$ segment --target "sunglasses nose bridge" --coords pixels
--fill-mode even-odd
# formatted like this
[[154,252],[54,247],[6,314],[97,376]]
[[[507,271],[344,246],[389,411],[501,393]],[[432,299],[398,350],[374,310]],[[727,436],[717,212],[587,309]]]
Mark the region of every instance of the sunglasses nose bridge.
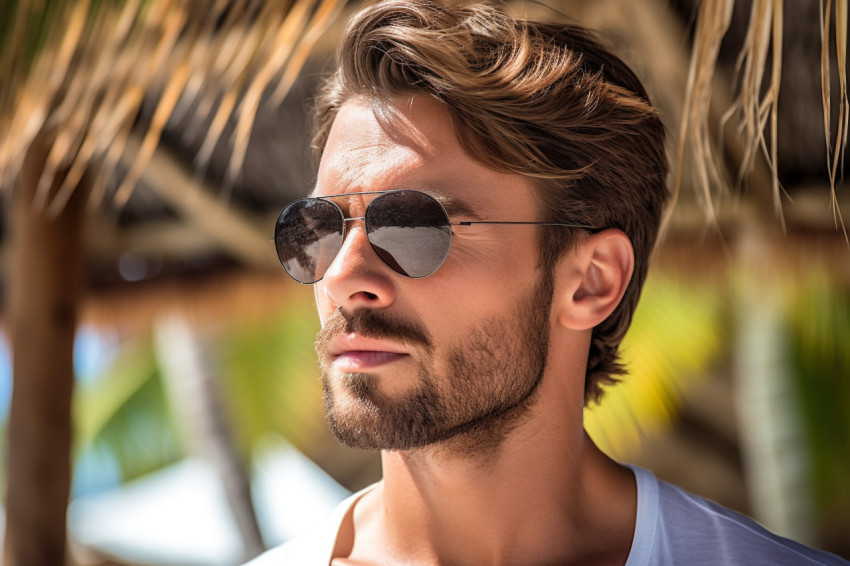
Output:
[[338,255],[341,255],[347,241],[356,227],[356,225],[352,226],[349,224],[355,221],[362,220],[363,222],[363,229],[364,235],[366,235],[368,241],[368,236],[365,225],[365,216],[358,216],[356,217],[343,217],[343,238]]
[[[324,274],[322,281],[322,293],[326,294],[337,306],[352,310],[358,306],[386,306],[392,302],[394,295],[393,286],[384,265],[368,238],[365,228],[355,224],[354,229],[348,230],[335,257]],[[359,220],[360,218],[345,218],[346,224],[348,220]]]
[[[371,240],[366,225],[366,217],[364,216],[343,217],[343,237],[338,251],[331,267],[328,269],[340,269],[340,265],[333,265],[339,263],[345,263],[347,257],[354,253],[361,257],[355,259],[354,264],[362,264],[365,256],[374,253]],[[362,241],[357,241],[362,237]],[[359,225],[356,221],[360,221]]]

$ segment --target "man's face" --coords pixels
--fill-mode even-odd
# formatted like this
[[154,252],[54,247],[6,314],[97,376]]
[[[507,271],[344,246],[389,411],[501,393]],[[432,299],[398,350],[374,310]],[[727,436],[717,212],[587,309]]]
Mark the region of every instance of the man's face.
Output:
[[[454,227],[450,254],[437,273],[422,279],[407,278],[386,267],[369,245],[361,219],[349,222],[343,247],[314,291],[322,325],[316,344],[331,429],[345,445],[371,449],[410,449],[461,436],[478,444],[499,441],[526,410],[544,370],[548,348],[551,284],[537,269],[536,227],[528,226],[482,225]],[[443,203],[452,220],[539,220],[530,185],[523,177],[494,172],[468,156],[458,144],[447,111],[427,96],[397,98],[393,104],[379,108],[363,99],[348,100],[335,119],[320,165],[315,196],[397,189],[417,189],[431,194]],[[349,217],[361,217],[374,195],[358,195],[333,199]]]

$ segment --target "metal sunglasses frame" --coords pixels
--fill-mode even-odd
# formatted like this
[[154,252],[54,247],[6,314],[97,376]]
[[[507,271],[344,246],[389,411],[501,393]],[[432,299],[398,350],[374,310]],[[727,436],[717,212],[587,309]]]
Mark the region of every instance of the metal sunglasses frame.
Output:
[[[585,225],[566,223],[531,221],[465,221],[453,222],[449,221],[448,226],[466,226],[477,224],[510,225],[530,225],[553,226],[560,226],[586,230],[593,232],[599,231],[599,228]],[[382,191],[366,191],[328,195],[302,197],[286,205],[287,207],[291,204],[300,200],[313,199],[318,199],[323,200],[327,199],[361,195],[380,194],[385,194],[399,192],[416,192],[424,194],[434,200],[442,209],[448,219],[449,215],[438,199],[424,191],[416,189],[390,189]],[[365,220],[365,216],[359,217],[343,217],[343,221],[360,220]],[[371,201],[366,208],[371,205]]]
[[[558,226],[586,230],[592,232],[599,232],[599,228],[579,224],[533,221],[475,220],[451,222],[449,215],[442,203],[438,199],[424,191],[416,189],[391,189],[382,191],[365,191],[328,195],[303,197],[295,200],[283,207],[281,213],[293,204],[300,201],[313,199],[320,200],[327,200],[339,209],[343,222],[342,238],[344,239],[346,231],[345,227],[348,222],[356,220],[365,220],[366,216],[352,217],[346,217],[337,203],[330,201],[329,199],[363,195],[382,195],[400,192],[414,192],[422,194],[432,199],[440,208],[448,221],[446,226],[468,226],[480,224],[489,225],[524,225],[547,226]],[[403,273],[388,265],[393,271],[405,277],[417,279],[427,277],[433,274],[442,266],[442,261],[432,272],[422,276],[413,276]],[[322,279],[324,275],[315,281],[307,283],[298,280],[287,271],[288,275],[300,284],[314,284]],[[446,252],[446,258],[451,248],[451,240],[449,240],[448,250]],[[374,200],[367,204],[366,211],[371,204]],[[275,238],[271,238],[274,243]]]

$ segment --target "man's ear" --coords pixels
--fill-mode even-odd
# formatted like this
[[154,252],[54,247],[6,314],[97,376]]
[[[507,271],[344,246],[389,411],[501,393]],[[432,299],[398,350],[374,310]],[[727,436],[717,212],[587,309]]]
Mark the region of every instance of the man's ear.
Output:
[[632,245],[625,233],[617,229],[606,229],[577,243],[574,248],[560,259],[556,267],[553,306],[557,308],[557,320],[560,325],[570,330],[584,330],[592,328],[607,318],[619,304],[630,281],[634,268],[634,254]]

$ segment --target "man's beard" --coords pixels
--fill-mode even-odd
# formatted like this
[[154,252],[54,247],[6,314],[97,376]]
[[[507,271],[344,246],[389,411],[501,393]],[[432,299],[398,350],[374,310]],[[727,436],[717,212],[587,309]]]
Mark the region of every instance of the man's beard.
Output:
[[[362,308],[347,316],[339,309],[329,318],[317,337],[316,350],[319,357],[327,416],[331,430],[342,444],[359,449],[404,450],[431,445],[453,439],[467,451],[479,448],[495,448],[530,407],[532,395],[542,378],[548,353],[549,315],[552,293],[551,279],[543,276],[529,297],[518,303],[504,315],[496,315],[473,326],[466,337],[451,344],[446,355],[449,375],[437,375],[434,365],[431,339],[426,331],[413,323],[390,318],[376,310]],[[334,378],[326,352],[330,340],[341,333],[351,332],[377,339],[391,339],[417,349],[421,360],[416,374],[417,383],[412,391],[390,398],[379,391],[378,380],[392,378],[368,373],[345,373]],[[341,380],[344,398],[337,398],[332,379]]]

